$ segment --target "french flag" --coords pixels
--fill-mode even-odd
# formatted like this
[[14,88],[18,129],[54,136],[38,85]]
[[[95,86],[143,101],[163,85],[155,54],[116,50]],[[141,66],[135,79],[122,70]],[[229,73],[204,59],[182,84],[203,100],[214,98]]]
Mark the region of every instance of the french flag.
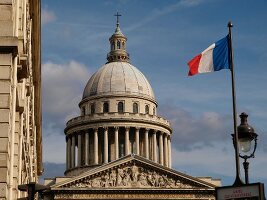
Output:
[[227,36],[216,42],[211,45],[200,54],[195,57],[190,61],[188,62],[189,70],[188,76],[192,76],[199,73],[205,73],[209,72],[218,71],[222,69],[230,69],[229,60],[229,47],[228,45],[229,41],[229,37],[227,34]]

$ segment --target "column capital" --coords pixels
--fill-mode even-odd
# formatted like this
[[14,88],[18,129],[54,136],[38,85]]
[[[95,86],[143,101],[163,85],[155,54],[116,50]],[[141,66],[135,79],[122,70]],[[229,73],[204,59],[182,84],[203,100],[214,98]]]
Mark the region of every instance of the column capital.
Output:
[[140,130],[140,127],[135,127],[136,130]]
[[120,127],[118,126],[114,126],[115,131],[118,131]]
[[165,132],[161,131],[159,131],[159,134],[163,136],[165,135]]
[[150,129],[150,130],[152,133],[156,133],[158,131],[154,129]]
[[130,127],[129,126],[125,126],[125,130],[128,131],[130,130]]

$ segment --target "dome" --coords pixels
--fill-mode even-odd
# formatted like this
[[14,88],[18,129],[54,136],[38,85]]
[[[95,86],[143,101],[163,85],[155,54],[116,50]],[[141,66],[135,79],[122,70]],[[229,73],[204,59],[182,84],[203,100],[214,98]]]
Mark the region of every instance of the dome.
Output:
[[101,67],[89,80],[84,90],[83,99],[93,96],[98,95],[137,95],[143,97],[149,98],[155,100],[154,94],[152,89],[148,81],[144,75],[134,66],[127,62],[110,62]]

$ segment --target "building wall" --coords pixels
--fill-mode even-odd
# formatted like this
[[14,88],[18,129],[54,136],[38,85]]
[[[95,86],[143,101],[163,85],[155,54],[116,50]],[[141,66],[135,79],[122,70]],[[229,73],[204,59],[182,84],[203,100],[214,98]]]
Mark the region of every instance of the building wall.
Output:
[[42,171],[41,140],[41,98],[40,55],[40,4],[39,0],[1,0],[0,3],[0,199],[16,199],[26,194],[18,192],[18,185],[34,181],[38,181],[38,177]]
[[114,113],[118,112],[118,104],[119,102],[123,102],[124,113],[133,113],[133,103],[137,103],[138,105],[138,113],[142,113],[144,114],[146,113],[145,106],[148,105],[149,107],[149,112],[148,114],[152,115],[156,115],[156,110],[157,106],[155,102],[150,99],[145,99],[138,96],[133,97],[133,96],[124,94],[126,95],[124,95],[120,97],[113,96],[105,97],[101,97],[89,100],[83,100],[81,104],[80,103],[81,111],[81,115],[87,114],[85,115],[91,114],[91,105],[95,103],[95,113],[103,113],[103,106],[104,102],[108,102],[109,104],[109,111],[110,113]]

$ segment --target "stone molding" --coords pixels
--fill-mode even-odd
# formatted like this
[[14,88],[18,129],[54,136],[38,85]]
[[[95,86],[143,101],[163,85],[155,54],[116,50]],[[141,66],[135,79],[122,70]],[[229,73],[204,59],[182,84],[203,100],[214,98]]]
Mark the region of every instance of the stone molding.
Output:
[[[160,130],[164,132],[171,133],[172,129],[171,130],[170,122],[166,120],[163,118],[157,116],[137,113],[138,114],[126,113],[121,114],[115,113],[99,113],[101,114],[96,114],[81,116],[73,118],[67,122],[67,126],[64,131],[66,135],[70,134],[72,132],[86,129],[91,128],[95,128],[102,127],[104,124],[106,127],[109,122],[110,124],[109,126],[129,126],[134,127],[136,126],[141,127],[145,127],[151,129]],[[113,123],[120,123],[118,124],[112,124]],[[152,124],[152,127],[148,126]],[[140,124],[144,124],[143,126]]]
[[141,194],[131,193],[115,193],[117,194],[109,193],[94,194],[74,193],[71,194],[67,193],[55,194],[54,200],[55,199],[70,199],[68,200],[77,199],[172,199],[170,200],[177,199],[207,199],[211,200],[215,199],[213,194],[193,194],[195,193],[185,194],[177,193],[171,194],[166,193],[162,194],[154,193],[146,193],[144,190]]

